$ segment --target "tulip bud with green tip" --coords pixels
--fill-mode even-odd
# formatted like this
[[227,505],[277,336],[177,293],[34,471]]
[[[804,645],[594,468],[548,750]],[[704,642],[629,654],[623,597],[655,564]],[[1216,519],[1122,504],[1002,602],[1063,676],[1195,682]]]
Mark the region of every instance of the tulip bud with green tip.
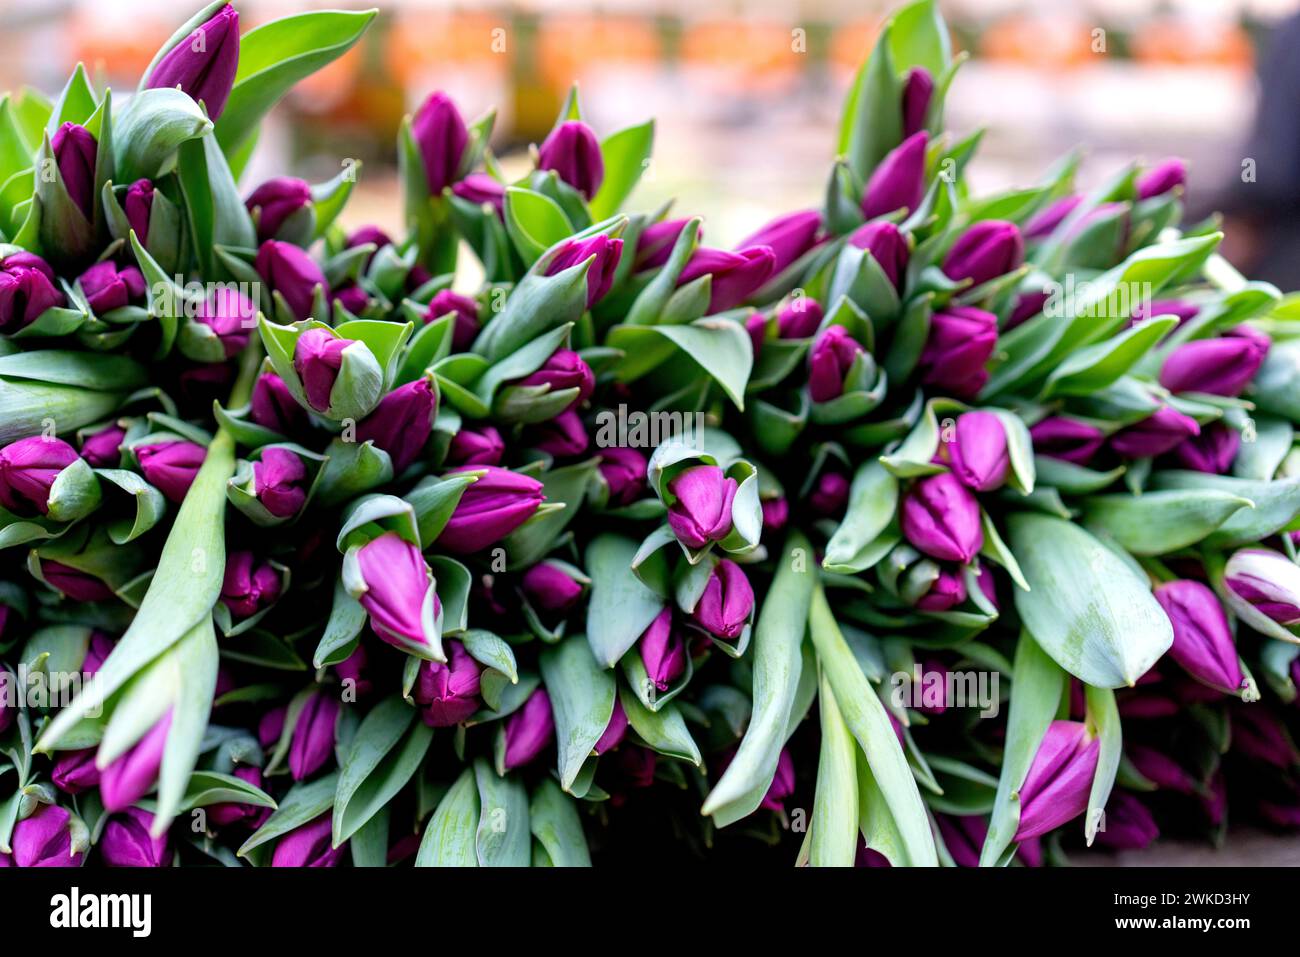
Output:
[[303,405],[334,421],[361,420],[374,409],[384,394],[384,371],[370,347],[358,339],[350,339],[323,325],[283,327],[266,323],[262,329],[263,339],[271,336],[280,340],[280,349],[272,353],[272,359],[277,373],[288,389]]
[[401,538],[396,532],[385,532],[359,548],[350,549],[345,556],[343,571],[344,584],[367,612],[373,630],[383,641],[418,657],[435,660],[442,658],[440,642],[442,609],[431,575],[418,546]]
[[465,489],[451,517],[435,541],[436,545],[455,554],[469,554],[483,549],[507,536],[532,516],[545,498],[542,483],[532,477],[494,466],[463,466],[452,470],[451,474],[468,470],[480,470],[484,473]]
[[28,517],[38,515],[47,516],[56,521],[71,521],[85,516],[100,504],[101,493],[98,481],[89,467],[69,444],[57,438],[40,436],[19,440],[0,449],[0,505],[17,516]]
[[446,646],[447,662],[425,661],[421,662],[412,692],[413,700],[421,709],[421,715],[425,724],[432,727],[452,727],[469,719],[480,707],[480,680],[483,667],[471,657],[460,641],[449,641]]

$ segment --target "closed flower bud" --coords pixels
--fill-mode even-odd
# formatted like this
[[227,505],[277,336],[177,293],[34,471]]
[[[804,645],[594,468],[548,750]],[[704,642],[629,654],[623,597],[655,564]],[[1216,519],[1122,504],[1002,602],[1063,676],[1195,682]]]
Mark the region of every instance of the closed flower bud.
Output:
[[49,308],[63,305],[67,300],[57,286],[54,272],[44,260],[30,253],[18,252],[0,259],[0,334],[11,334],[32,323]]
[[604,165],[599,143],[593,130],[585,123],[579,120],[567,120],[553,129],[539,148],[538,168],[555,172],[560,179],[571,186],[589,200],[595,196],[604,178]]
[[1250,705],[1240,705],[1230,712],[1230,739],[1234,752],[1242,757],[1280,769],[1288,769],[1296,763],[1297,757],[1295,747],[1282,721],[1267,709]]
[[[1300,567],[1282,553],[1262,548],[1247,548],[1236,551],[1229,559],[1224,570],[1224,582],[1230,604],[1241,614],[1243,610],[1252,611],[1284,627],[1300,626]],[[1245,614],[1247,623],[1251,623],[1251,615]]]
[[474,299],[457,293],[449,289],[443,289],[434,295],[427,308],[424,317],[427,323],[448,314],[453,314],[453,352],[466,352],[472,345],[480,330],[479,305]]
[[235,81],[239,57],[239,16],[228,3],[200,26],[184,37],[160,59],[144,83],[145,88],[179,88],[197,102],[202,101],[210,118],[215,121],[221,116]]
[[623,241],[601,234],[585,239],[571,239],[565,241],[547,267],[546,276],[554,276],[570,268],[591,260],[586,274],[587,290],[587,303],[588,309],[602,299],[611,288],[622,250]]
[[488,425],[479,428],[461,428],[453,437],[449,445],[446,457],[448,465],[482,466],[487,465],[499,465],[505,450],[504,441],[495,427]]
[[[116,424],[112,424],[84,438],[80,453],[87,463],[96,468],[114,468],[118,466],[121,456],[121,446],[126,436],[126,430]],[[0,452],[1,460],[4,452]]]
[[994,413],[977,410],[961,414],[956,420],[954,440],[947,448],[952,471],[963,484],[975,491],[990,491],[999,487],[1005,482],[1010,469],[1006,432],[1000,418]]
[[168,833],[164,833],[156,838],[151,836],[150,830],[155,820],[154,814],[138,807],[130,807],[119,814],[109,817],[98,844],[103,862],[107,867],[124,867],[141,868],[170,866],[171,862]]
[[924,128],[926,116],[932,99],[935,87],[933,76],[926,68],[918,66],[909,70],[904,81],[901,103],[904,137],[912,136]]
[[925,193],[925,171],[928,134],[921,130],[906,138],[900,145],[886,154],[869,178],[863,193],[862,210],[864,217],[869,220],[903,209],[916,211]]
[[815,246],[822,223],[822,214],[814,209],[786,214],[773,220],[739,243],[737,248],[770,247],[775,258],[773,271],[774,275],[782,272]]
[[1235,694],[1243,688],[1245,682],[1227,618],[1214,592],[1205,585],[1193,580],[1176,580],[1159,585],[1153,592],[1172,623],[1174,639],[1170,654],[1189,674],[1203,682],[1226,693]]
[[1127,458],[1147,458],[1161,455],[1188,439],[1198,436],[1201,430],[1196,421],[1168,406],[1163,406],[1154,413],[1143,420],[1120,431],[1110,439],[1110,448],[1118,454]]
[[380,638],[398,648],[427,649],[431,643],[430,629],[440,613],[441,605],[432,584],[429,570],[418,546],[403,539],[395,532],[386,532],[361,547],[356,555],[359,572],[366,589],[357,599],[369,615],[371,627]]
[[1024,261],[1023,241],[1018,229],[1013,223],[999,220],[984,220],[971,225],[956,241],[943,261],[942,270],[953,281],[970,280],[972,286],[977,286],[1017,269]]
[[665,607],[644,632],[638,642],[638,652],[650,680],[659,692],[667,691],[673,683],[685,673],[687,661],[685,644],[673,627],[672,609]]
[[52,587],[74,601],[87,602],[104,601],[114,597],[114,591],[100,579],[79,569],[48,559],[40,559],[40,567],[42,578]]
[[710,300],[707,310],[710,314],[724,311],[737,307],[761,288],[774,273],[776,265],[775,252],[768,246],[752,246],[734,252],[706,247],[698,247],[683,269],[678,281],[679,285],[684,285],[706,274],[712,276]]
[[132,451],[146,480],[156,487],[171,501],[178,504],[183,501],[206,457],[206,450],[196,443],[183,440],[173,440],[132,447]]
[[52,804],[39,803],[31,815],[15,824],[10,842],[13,862],[17,867],[79,867],[83,854],[79,852],[73,853],[70,827],[71,815],[66,809]]
[[556,459],[568,459],[577,457],[585,453],[590,443],[588,433],[580,415],[576,410],[569,408],[553,418],[534,427],[532,433],[535,447]]
[[131,184],[126,193],[123,205],[129,228],[134,231],[141,244],[147,243],[150,218],[154,196],[154,187],[150,179],[140,179]]
[[93,220],[96,196],[95,173],[98,145],[94,136],[84,127],[71,122],[63,122],[50,142],[56,164],[69,196],[88,221]]
[[522,579],[522,587],[525,595],[534,609],[553,615],[567,614],[580,600],[584,590],[583,583],[576,580],[561,566],[553,562],[544,561],[528,568]]
[[274,239],[289,218],[312,202],[310,185],[302,179],[291,177],[275,177],[262,184],[247,198],[246,205],[250,214],[256,218],[258,242]]
[[785,307],[776,317],[778,337],[782,339],[809,339],[816,333],[824,318],[824,311],[816,300],[806,297],[800,297]]
[[375,445],[389,454],[395,473],[400,473],[416,460],[428,441],[437,409],[437,401],[430,377],[422,376],[414,381],[401,386],[384,396],[372,412],[357,425],[356,438],[358,442],[373,441]]
[[764,531],[775,533],[784,528],[788,521],[789,515],[789,504],[783,495],[775,498],[768,498],[760,500],[760,506]]
[[378,226],[372,224],[360,227],[348,235],[345,242],[345,247],[350,249],[369,244],[373,245],[378,249],[394,244],[390,235]]
[[1179,325],[1195,317],[1199,312],[1199,306],[1195,303],[1182,300],[1159,300],[1141,303],[1133,310],[1132,319],[1135,324],[1155,316],[1173,315],[1179,320]]
[[915,606],[918,610],[930,612],[940,612],[949,610],[965,601],[967,596],[967,591],[962,573],[949,569],[943,569],[924,595],[918,599]]
[[281,378],[273,372],[264,372],[259,377],[253,387],[249,416],[255,423],[283,435],[288,435],[299,431],[308,424],[307,415]]
[[257,272],[272,291],[279,292],[295,318],[301,321],[312,317],[316,291],[318,287],[328,296],[329,286],[321,268],[306,251],[291,243],[269,240],[260,245],[254,264]]
[[901,530],[908,541],[925,554],[941,560],[968,563],[978,554],[984,543],[979,503],[971,492],[950,472],[918,479],[903,500],[900,514]]
[[68,443],[53,437],[35,436],[14,441],[0,450],[0,506],[19,516],[47,515],[49,511],[49,500],[53,484],[63,470],[78,459],[78,454]]
[[425,175],[430,194],[436,197],[459,178],[459,170],[469,138],[466,124],[451,99],[440,91],[432,94],[425,100],[413,118],[410,131],[423,160]]
[[1151,813],[1141,801],[1126,792],[1114,791],[1105,806],[1105,827],[1097,830],[1096,839],[1099,845],[1115,850],[1140,850],[1149,846],[1159,835],[1159,830]]
[[344,688],[355,692],[356,697],[363,697],[373,689],[373,683],[369,677],[369,655],[364,644],[359,642],[348,657],[334,666],[335,672],[344,684]]
[[848,238],[849,245],[866,251],[871,255],[895,288],[901,288],[910,257],[908,242],[896,225],[887,221],[871,221],[856,229]]
[[51,774],[51,781],[63,792],[74,795],[99,784],[101,774],[95,764],[95,748],[88,748],[61,753],[55,762]]
[[985,366],[997,343],[997,318],[992,313],[970,306],[950,306],[931,317],[930,331],[919,362],[923,384],[935,386],[955,398],[973,398],[989,379]]
[[284,448],[267,447],[262,450],[261,459],[253,463],[254,494],[271,515],[281,518],[292,517],[300,511],[306,501],[306,467],[299,456]]
[[618,746],[625,737],[629,722],[624,709],[618,696],[616,694],[612,714],[604,732],[593,747],[594,754],[600,755],[612,750]]
[[[440,547],[456,554],[467,554],[481,550],[507,536],[534,514],[544,499],[542,483],[532,477],[493,466],[484,466],[485,473],[466,488],[451,517],[436,541]],[[480,467],[462,466],[454,471]]]
[[465,649],[460,641],[448,641],[446,645],[447,663],[422,660],[412,692],[414,701],[420,706],[425,724],[432,727],[451,727],[467,720],[480,708],[480,682],[482,667]]
[[282,586],[280,574],[268,563],[257,561],[251,551],[232,551],[227,560],[221,593],[221,600],[236,621],[247,618],[272,605],[279,598]]
[[507,719],[505,734],[504,769],[508,771],[527,764],[539,755],[552,741],[555,728],[553,714],[549,696],[544,688],[538,687],[530,696],[523,705]]
[[847,476],[839,472],[827,471],[820,475],[808,499],[809,505],[814,513],[823,517],[835,517],[841,514],[847,505],[851,484]]
[[271,867],[317,868],[337,866],[345,850],[345,845],[335,849],[332,845],[332,817],[328,811],[313,820],[291,831],[279,840],[272,856]]
[[1143,200],[1167,193],[1174,189],[1186,186],[1186,165],[1181,159],[1171,158],[1162,161],[1138,176],[1135,183],[1138,199]]
[[311,776],[323,767],[334,751],[336,726],[341,708],[340,699],[329,690],[323,688],[315,691],[308,697],[298,715],[291,738],[288,761],[294,781],[300,781]]
[[91,634],[88,648],[81,666],[82,673],[87,676],[96,674],[116,647],[116,642],[103,632],[96,629]]
[[1082,813],[1086,810],[1100,752],[1100,740],[1091,737],[1084,723],[1058,720],[1052,722],[1038,748],[1025,781],[1019,791],[1020,819],[1015,841],[1022,841],[1051,831]]
[[1157,749],[1141,745],[1133,745],[1126,748],[1127,756],[1138,773],[1161,789],[1183,794],[1194,794],[1198,789],[1196,780],[1175,760]]
[[1050,296],[1046,290],[1036,291],[1017,294],[1013,308],[1004,327],[1004,331],[1008,331],[1043,312],[1045,306]]
[[783,747],[779,755],[773,779],[760,804],[761,808],[784,813],[786,800],[794,794],[796,783],[796,776],[793,760],[788,749]]
[[1241,434],[1235,429],[1222,423],[1213,423],[1202,429],[1198,435],[1185,439],[1172,450],[1175,456],[1183,468],[1214,474],[1226,474],[1232,467],[1241,445]]
[[983,817],[978,815],[961,816],[949,815],[936,815],[935,820],[944,845],[957,866],[973,868],[979,866],[980,853],[987,837],[987,826]]
[[1166,357],[1160,372],[1159,383],[1171,392],[1197,392],[1232,397],[1239,395],[1262,365],[1269,351],[1269,339],[1261,334],[1227,335],[1215,338],[1192,340],[1177,347]]
[[719,639],[734,640],[740,637],[753,612],[755,601],[753,590],[744,572],[738,564],[728,559],[721,559],[711,573],[692,615],[694,622],[708,633]]
[[333,290],[330,295],[331,302],[345,309],[354,316],[360,315],[368,308],[371,297],[362,286],[354,282],[349,282]]
[[594,390],[595,384],[594,374],[585,361],[574,351],[562,348],[553,353],[540,368],[523,378],[516,380],[513,384],[523,387],[547,386],[550,393],[575,388],[579,391],[573,403],[574,406],[587,400]]
[[615,507],[627,505],[642,497],[646,490],[648,462],[644,454],[635,449],[623,447],[601,448],[599,470],[609,490],[609,503]]
[[140,740],[106,767],[101,768],[100,793],[105,809],[109,812],[120,811],[133,804],[151,790],[156,782],[172,720],[170,709]]
[[1098,428],[1082,421],[1061,416],[1053,416],[1036,423],[1030,430],[1034,453],[1085,466],[1103,444],[1105,436]]
[[657,222],[645,227],[638,238],[633,269],[638,272],[660,267],[668,261],[675,244],[689,220],[684,218]]
[[[255,805],[230,802],[223,802],[207,806],[207,816],[210,823],[217,827],[225,827],[242,822],[252,823],[269,813],[270,809]],[[249,766],[240,766],[233,770],[232,775],[259,789],[263,787],[263,777],[260,768]]]
[[689,548],[697,549],[725,538],[732,528],[732,506],[738,487],[736,480],[726,476],[721,467],[710,465],[697,465],[685,469],[668,483],[667,490],[672,499],[667,505],[669,524],[678,539]]
[[332,391],[342,365],[344,351],[356,341],[342,338],[327,329],[317,327],[306,330],[296,341],[293,360],[294,368],[301,381],[309,403],[316,411],[323,412],[330,408]]
[[505,186],[491,175],[484,173],[471,173],[453,185],[453,194],[460,198],[478,205],[491,205],[499,219],[504,219],[504,206]]
[[850,372],[854,364],[865,351],[864,347],[852,337],[847,328],[835,324],[823,331],[810,350],[808,382],[810,394],[814,402],[827,402],[842,395]]
[[246,345],[256,324],[258,311],[256,305],[233,286],[217,286],[203,303],[196,316],[196,321],[210,327],[220,340],[227,359],[241,352]]
[[1079,194],[1072,194],[1056,200],[1030,218],[1025,224],[1023,233],[1026,240],[1044,239],[1053,233],[1060,224],[1083,202],[1083,196]]
[[138,268],[129,266],[120,269],[112,260],[106,260],[96,264],[80,275],[78,282],[88,304],[96,315],[101,315],[142,300],[146,290],[144,277]]

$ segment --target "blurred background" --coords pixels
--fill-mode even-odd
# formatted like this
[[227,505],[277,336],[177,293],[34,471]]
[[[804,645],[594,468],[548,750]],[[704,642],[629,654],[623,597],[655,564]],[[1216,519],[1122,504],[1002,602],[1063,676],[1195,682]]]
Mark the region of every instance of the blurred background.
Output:
[[[393,143],[399,121],[430,89],[445,89],[470,119],[494,104],[500,113],[493,144],[509,170],[526,166],[528,145],[544,138],[570,82],[579,82],[587,118],[601,135],[651,116],[658,118],[655,160],[634,201],[645,208],[676,196],[679,210],[706,215],[711,245],[732,243],[777,212],[820,203],[841,99],[889,4],[872,0],[603,0],[525,0],[461,4],[442,0],[383,0],[376,25],[357,48],[298,89],[271,117],[243,187],[285,170],[317,182],[334,175],[347,157],[365,162],[346,222],[399,226]],[[1254,207],[1239,195],[1243,158],[1266,149],[1252,133],[1261,86],[1256,75],[1275,35],[1284,51],[1272,72],[1300,74],[1286,26],[1297,0],[951,0],[943,4],[957,47],[972,54],[949,99],[948,126],[959,132],[988,128],[972,176],[980,191],[1030,182],[1066,149],[1086,145],[1085,184],[1103,177],[1133,157],[1185,156],[1191,163],[1189,197],[1195,213],[1227,205],[1260,228],[1239,230],[1228,255],[1246,266],[1259,265],[1260,232],[1299,188],[1300,175],[1260,159],[1257,176],[1275,189],[1253,191]],[[188,4],[139,0],[0,0],[0,90],[28,83],[52,94],[79,60],[104,84],[131,89],[158,46],[189,13]],[[244,0],[237,4],[245,30],[271,18],[317,6],[370,6],[348,0]],[[1300,75],[1281,100],[1283,116],[1264,127],[1287,161],[1299,152],[1293,136]]]

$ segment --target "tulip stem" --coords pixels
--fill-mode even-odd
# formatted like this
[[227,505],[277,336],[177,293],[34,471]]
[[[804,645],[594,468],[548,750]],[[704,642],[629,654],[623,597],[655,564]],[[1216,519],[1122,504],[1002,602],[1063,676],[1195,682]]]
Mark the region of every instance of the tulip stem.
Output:
[[253,387],[256,381],[264,354],[259,336],[254,336],[241,354],[238,376],[230,394],[227,408],[240,408],[250,401]]

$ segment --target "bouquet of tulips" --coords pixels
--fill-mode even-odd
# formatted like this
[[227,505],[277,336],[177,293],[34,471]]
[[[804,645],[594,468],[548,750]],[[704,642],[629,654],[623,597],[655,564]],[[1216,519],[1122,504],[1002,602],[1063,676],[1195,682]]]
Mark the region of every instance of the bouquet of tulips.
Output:
[[[617,865],[627,831],[654,817],[692,854],[721,855],[728,827],[780,865],[1040,865],[1093,846],[1146,847],[1162,832],[1222,838],[1230,799],[1241,817],[1278,828],[1300,825],[1300,755],[1291,739],[1300,653],[1300,305],[1219,258],[1217,224],[1182,222],[1183,164],[1131,165],[1091,191],[1076,191],[1071,156],[1030,187],[976,197],[963,176],[981,138],[944,132],[944,99],[961,66],[932,0],[913,1],[888,20],[848,94],[822,208],[783,215],[732,249],[708,246],[699,217],[623,210],[651,153],[653,124],[596,133],[571,94],[522,179],[509,181],[489,146],[493,115],[468,123],[442,93],[427,98],[398,134],[406,238],[337,225],[359,171],[351,161],[327,184],[282,177],[240,191],[261,119],[294,84],[353,47],[374,13],[302,13],[240,33],[238,13],[217,0],[178,28],[129,97],[94,88],[80,66],[53,102],[27,89],[0,102],[0,865],[162,866]],[[457,264],[472,255],[485,278],[471,290]]]

